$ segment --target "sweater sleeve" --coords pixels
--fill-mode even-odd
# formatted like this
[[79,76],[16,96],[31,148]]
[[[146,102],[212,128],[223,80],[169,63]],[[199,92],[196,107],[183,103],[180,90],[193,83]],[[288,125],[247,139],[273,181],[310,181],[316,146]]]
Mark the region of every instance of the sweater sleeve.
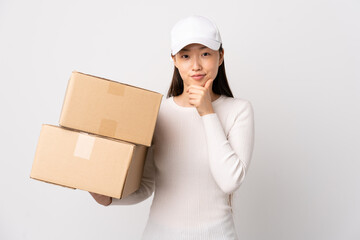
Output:
[[228,135],[226,135],[217,114],[215,113],[207,114],[202,116],[203,123],[206,135],[206,139],[208,147],[210,169],[215,180],[220,188],[226,193],[230,194],[239,188],[245,177],[248,170],[252,154],[254,142],[254,118],[253,109],[251,104],[248,100],[240,109],[229,131]]
[[109,205],[129,205],[136,204],[140,202],[145,200],[151,196],[154,191],[155,181],[155,170],[153,160],[153,151],[154,145],[151,145],[148,149],[144,165],[143,175],[141,181],[139,189],[125,197],[121,199],[112,198],[112,203]]

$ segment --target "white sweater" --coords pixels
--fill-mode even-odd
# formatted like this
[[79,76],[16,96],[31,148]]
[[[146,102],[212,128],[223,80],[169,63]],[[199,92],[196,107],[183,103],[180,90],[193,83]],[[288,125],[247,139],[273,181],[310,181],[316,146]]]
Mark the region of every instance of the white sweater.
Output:
[[154,195],[147,224],[142,239],[159,239],[164,240],[179,239],[233,240],[237,239],[228,195],[240,187],[248,171],[254,143],[254,115],[251,103],[245,99],[233,98],[222,95],[212,103],[215,113],[200,116],[195,107],[183,107],[177,104],[172,97],[163,100],[161,104],[154,134],[152,146],[148,149],[148,153],[145,163],[141,186],[137,191],[123,199],[113,199],[112,205],[120,205],[135,204],[149,198],[154,191]]

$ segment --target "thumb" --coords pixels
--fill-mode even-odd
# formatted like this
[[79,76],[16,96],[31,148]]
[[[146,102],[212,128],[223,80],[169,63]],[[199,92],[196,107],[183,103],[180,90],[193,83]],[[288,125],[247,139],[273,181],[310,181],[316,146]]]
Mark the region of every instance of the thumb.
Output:
[[214,79],[211,79],[206,82],[204,87],[207,89],[210,89],[212,86],[212,82],[213,84]]

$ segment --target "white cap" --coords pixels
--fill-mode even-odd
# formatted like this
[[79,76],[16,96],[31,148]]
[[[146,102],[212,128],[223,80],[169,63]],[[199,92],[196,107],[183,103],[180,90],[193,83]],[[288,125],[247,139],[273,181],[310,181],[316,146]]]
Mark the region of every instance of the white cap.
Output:
[[173,56],[184,47],[189,44],[193,43],[197,43],[202,44],[214,50],[218,50],[222,42],[219,30],[218,29],[214,22],[205,17],[197,15],[192,15],[183,19],[182,19],[175,24],[171,31],[171,52]]

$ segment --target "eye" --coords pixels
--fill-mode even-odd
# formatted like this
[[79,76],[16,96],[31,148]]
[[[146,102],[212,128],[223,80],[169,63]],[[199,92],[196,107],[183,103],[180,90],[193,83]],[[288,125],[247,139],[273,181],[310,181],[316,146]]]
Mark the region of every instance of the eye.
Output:
[[205,54],[210,55],[210,53],[206,52],[205,51],[204,56]]
[[182,55],[181,58],[187,58],[189,56],[187,55]]

